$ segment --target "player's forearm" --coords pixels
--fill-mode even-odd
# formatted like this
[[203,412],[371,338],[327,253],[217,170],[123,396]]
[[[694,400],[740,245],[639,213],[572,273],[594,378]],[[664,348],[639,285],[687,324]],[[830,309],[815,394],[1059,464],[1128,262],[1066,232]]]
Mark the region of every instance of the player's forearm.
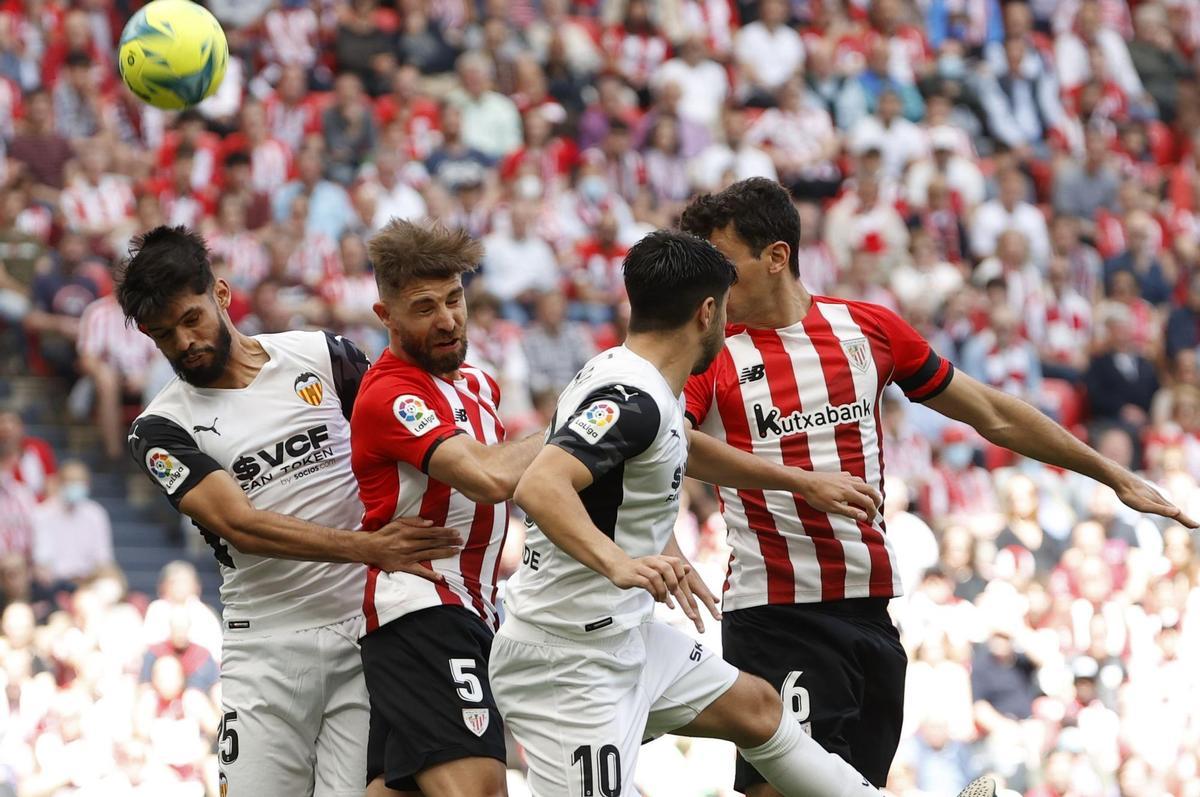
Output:
[[368,551],[370,535],[346,530],[332,529],[273,512],[252,509],[239,515],[221,535],[236,548],[243,553],[276,558],[337,563],[365,563],[369,558]]
[[803,484],[804,472],[778,464],[737,449],[701,432],[693,430],[689,434],[689,454],[686,472],[688,476],[710,484],[736,489],[761,489],[800,492]]
[[995,420],[993,425],[978,427],[978,431],[991,442],[1033,459],[1082,474],[1105,484],[1112,485],[1123,470],[1118,465],[1081,442],[1069,432],[1031,405],[1015,397],[995,391],[989,391]]
[[545,431],[540,431],[519,440],[487,447],[483,467],[494,482],[494,489],[498,495],[497,503],[511,499],[521,478],[543,446]]
[[595,526],[572,485],[563,479],[544,476],[531,471],[519,484],[513,499],[534,521],[543,534],[556,546],[582,564],[606,577],[612,572],[616,563],[629,558],[615,543]]

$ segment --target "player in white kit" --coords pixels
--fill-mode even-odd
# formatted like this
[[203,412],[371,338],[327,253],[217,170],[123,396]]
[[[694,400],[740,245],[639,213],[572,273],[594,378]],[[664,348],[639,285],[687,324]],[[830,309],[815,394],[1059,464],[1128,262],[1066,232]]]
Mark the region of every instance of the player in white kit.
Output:
[[190,517],[213,548],[223,576],[222,720],[218,743],[222,795],[362,796],[369,709],[358,644],[365,564],[439,578],[418,562],[456,554],[462,536],[424,521],[399,520],[372,534],[356,533],[363,511],[350,461],[349,417],[368,359],[347,340],[319,331],[245,337],[233,327],[228,314],[230,287],[213,276],[203,239],[184,228],[159,227],[136,239],[117,286],[117,296],[128,319],[153,339],[178,373],[131,426],[127,444],[135,461],[180,512]]
[[[509,583],[505,600],[508,616],[493,644],[490,669],[492,688],[503,717],[528,754],[530,786],[535,795],[633,797],[637,754],[642,741],[668,732],[728,739],[785,795],[874,795],[879,793],[844,760],[821,749],[784,710],[779,695],[767,682],[741,672],[688,636],[652,618],[654,601],[692,603],[686,585],[693,574],[677,554],[673,531],[689,447],[680,396],[686,377],[704,370],[723,346],[726,293],[737,278],[731,263],[707,242],[683,233],[652,232],[630,250],[623,267],[631,308],[629,340],[591,360],[561,395],[547,444],[520,480],[514,499],[531,517],[522,567]],[[995,793],[991,780],[971,786],[973,796]]]

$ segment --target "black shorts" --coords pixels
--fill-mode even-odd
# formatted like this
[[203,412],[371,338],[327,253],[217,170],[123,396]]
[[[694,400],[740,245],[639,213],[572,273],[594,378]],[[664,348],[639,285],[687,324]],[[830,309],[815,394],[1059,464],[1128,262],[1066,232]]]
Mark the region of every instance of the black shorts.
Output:
[[[907,657],[887,611],[887,599],[867,598],[813,604],[769,605],[725,612],[721,625],[724,658],[743,671],[763,678],[779,689],[785,705],[825,749],[842,756],[877,787],[883,787],[896,751],[901,731]],[[750,786],[766,780],[739,755],[734,789],[744,792]]]
[[388,787],[399,790],[417,790],[415,774],[438,764],[470,757],[492,757],[505,762],[505,741],[502,723],[488,679],[488,662],[494,633],[481,619],[459,606],[437,606],[400,617],[365,636],[361,641],[364,674],[371,704],[367,784],[382,774]]

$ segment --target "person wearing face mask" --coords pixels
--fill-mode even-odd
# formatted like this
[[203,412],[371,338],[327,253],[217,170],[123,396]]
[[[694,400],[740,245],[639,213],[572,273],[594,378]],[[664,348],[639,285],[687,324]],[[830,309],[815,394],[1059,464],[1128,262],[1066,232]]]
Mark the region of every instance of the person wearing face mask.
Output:
[[935,464],[926,485],[921,501],[926,517],[946,517],[952,515],[975,515],[993,512],[995,508],[994,493],[988,472],[974,463],[976,447],[962,426],[947,426],[942,435],[942,446],[935,454]]
[[90,472],[84,463],[74,460],[64,463],[60,471],[57,491],[34,512],[33,560],[37,585],[46,590],[72,589],[92,576],[103,567],[113,562],[112,535],[108,513],[103,506],[90,498]]

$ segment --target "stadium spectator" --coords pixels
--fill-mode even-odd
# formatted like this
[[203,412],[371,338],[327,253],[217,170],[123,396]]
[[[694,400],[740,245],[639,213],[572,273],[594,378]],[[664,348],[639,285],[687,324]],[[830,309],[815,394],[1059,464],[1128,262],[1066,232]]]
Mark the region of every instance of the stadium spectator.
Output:
[[206,694],[218,684],[219,674],[217,663],[209,650],[193,641],[190,636],[192,619],[186,609],[176,607],[171,611],[169,621],[170,635],[168,640],[148,646],[143,660],[139,680],[143,683],[151,682],[158,661],[163,658],[173,658],[178,660],[186,680],[186,687]]
[[103,568],[113,563],[112,533],[108,514],[104,507],[89,497],[91,475],[86,465],[78,460],[63,462],[56,492],[38,507],[34,514],[34,533],[32,555],[36,579],[42,588],[49,591],[64,588],[72,589],[96,575]]
[[521,120],[515,104],[507,97],[491,89],[491,84],[494,78],[494,65],[480,52],[470,52],[458,57],[457,66],[462,88],[453,90],[448,99],[459,108],[462,114],[462,142],[490,158],[501,158],[521,145]]
[[1091,304],[1070,285],[1070,263],[1064,256],[1051,256],[1047,271],[1044,292],[1028,305],[1025,321],[1027,334],[1037,346],[1043,375],[1048,378],[1063,379],[1072,383],[1079,383],[1087,367],[1093,337]]
[[928,134],[931,157],[920,157],[914,161],[905,178],[905,193],[907,201],[915,208],[924,208],[928,206],[928,189],[933,179],[942,178],[952,194],[954,203],[964,212],[969,213],[984,200],[984,178],[977,165],[968,157],[957,151],[960,144],[953,128],[943,125],[930,129]]
[[728,74],[722,66],[707,57],[705,42],[701,33],[695,31],[680,44],[678,56],[667,61],[656,71],[652,79],[652,85],[657,89],[671,83],[679,87],[681,96],[677,111],[682,118],[710,129],[715,128],[729,90]]
[[493,233],[484,240],[485,252],[481,280],[488,291],[504,302],[504,317],[520,322],[528,319],[538,294],[558,289],[561,279],[555,255],[551,247],[534,229],[539,210],[537,204],[528,198],[513,203],[510,216],[511,230]]
[[769,107],[773,104],[771,94],[800,71],[804,64],[805,50],[801,37],[787,25],[788,7],[784,0],[759,0],[757,19],[745,25],[735,34],[734,51],[741,80],[739,93],[747,104]]
[[556,396],[597,351],[584,326],[567,320],[565,298],[558,291],[549,291],[537,297],[533,323],[523,335],[523,347],[530,371],[530,390],[536,401],[545,396]]
[[24,320],[26,330],[36,335],[39,354],[54,371],[62,376],[74,373],[75,345],[79,330],[79,319],[86,307],[100,295],[100,288],[89,269],[87,243],[83,235],[70,231],[62,237],[56,255],[39,263],[31,288],[32,308]]
[[1055,213],[1091,221],[1101,206],[1111,211],[1115,209],[1119,180],[1109,161],[1107,137],[1100,129],[1090,128],[1085,133],[1085,156],[1082,164],[1068,161],[1055,177],[1053,204]]
[[1132,332],[1131,315],[1126,309],[1119,306],[1110,306],[1107,318],[1102,322],[1107,334],[1108,350],[1093,356],[1085,376],[1092,413],[1097,418],[1121,423],[1134,437],[1146,423],[1151,401],[1159,383],[1153,364],[1145,357],[1138,353]]
[[359,168],[366,160],[375,147],[377,134],[374,118],[360,78],[351,72],[339,76],[335,84],[334,103],[323,113],[322,122],[326,148],[326,175],[336,183],[347,185],[353,180]]
[[1060,123],[1063,113],[1058,93],[1058,87],[1052,75],[1040,72],[1034,75],[1027,73],[1024,68],[1028,47],[1023,39],[1009,38],[1004,43],[1005,69],[996,73],[984,75],[978,81],[979,102],[984,110],[987,129],[996,140],[1026,156],[1035,155],[1040,158],[1048,154],[1046,143]]
[[849,132],[849,148],[852,153],[861,154],[878,147],[883,153],[883,169],[890,178],[895,179],[902,177],[910,164],[923,158],[927,153],[927,143],[925,134],[916,124],[901,116],[902,106],[900,97],[896,91],[886,87],[879,94],[876,112],[862,117]]
[[732,108],[724,111],[721,117],[723,137],[713,142],[689,162],[689,174],[691,185],[697,191],[716,191],[733,181],[755,177],[777,178],[776,166],[768,152],[749,140],[749,124],[744,109]]
[[837,132],[828,111],[807,99],[808,93],[803,80],[794,78],[782,84],[777,93],[778,106],[764,110],[750,126],[746,137],[750,144],[763,148],[771,157],[780,180],[790,187],[798,199],[824,199],[836,195],[842,175],[835,162],[839,147]]
[[1028,188],[1025,176],[1015,169],[1009,169],[998,178],[999,188],[997,197],[980,205],[971,218],[970,244],[972,253],[978,258],[985,258],[997,253],[997,242],[1001,234],[1008,229],[1014,229],[1023,234],[1028,246],[1028,253],[1032,263],[1040,268],[1045,266],[1050,250],[1049,233],[1045,217],[1037,207],[1025,200]]
[[174,561],[164,566],[160,574],[157,599],[150,603],[146,610],[143,631],[146,645],[154,645],[171,639],[171,620],[177,610],[184,610],[190,619],[188,635],[190,639],[208,650],[215,658],[219,657],[221,646],[221,632],[220,623],[214,611],[200,600],[201,587],[196,570],[192,564],[182,561]]
[[1134,210],[1127,215],[1125,224],[1128,243],[1125,250],[1104,262],[1104,280],[1110,286],[1115,273],[1123,271],[1132,273],[1136,279],[1139,295],[1152,304],[1162,304],[1170,298],[1175,275],[1173,270],[1159,255],[1159,229],[1154,219],[1144,211]]
[[308,146],[298,154],[296,161],[297,179],[288,183],[275,193],[273,199],[273,211],[275,220],[282,223],[292,212],[295,199],[300,196],[307,201],[307,213],[305,227],[308,232],[320,233],[335,242],[353,219],[353,211],[348,195],[342,186],[323,178],[322,173],[323,152],[313,146]]
[[0,411],[0,476],[9,476],[25,486],[40,501],[45,499],[57,470],[56,458],[51,446],[43,439],[27,434],[20,414],[14,410],[4,409]]
[[66,139],[78,142],[93,136],[100,130],[102,107],[91,59],[86,52],[74,51],[67,56],[64,69],[53,91],[55,127],[58,133]]
[[31,554],[34,534],[34,513],[36,509],[36,499],[32,491],[16,480],[11,472],[0,473],[0,536],[0,559],[14,554],[24,562],[28,562]]
[[1042,372],[1037,350],[1020,332],[1020,317],[1007,305],[992,306],[986,327],[962,351],[962,369],[980,381],[1006,393],[1018,396],[1036,405],[1041,403],[1041,390]]
[[1167,12],[1162,6],[1155,4],[1142,4],[1134,13],[1135,38],[1128,46],[1131,61],[1147,93],[1153,99],[1160,119],[1167,123],[1173,122],[1176,117],[1180,93],[1179,82],[1194,77],[1196,71],[1175,42]]

